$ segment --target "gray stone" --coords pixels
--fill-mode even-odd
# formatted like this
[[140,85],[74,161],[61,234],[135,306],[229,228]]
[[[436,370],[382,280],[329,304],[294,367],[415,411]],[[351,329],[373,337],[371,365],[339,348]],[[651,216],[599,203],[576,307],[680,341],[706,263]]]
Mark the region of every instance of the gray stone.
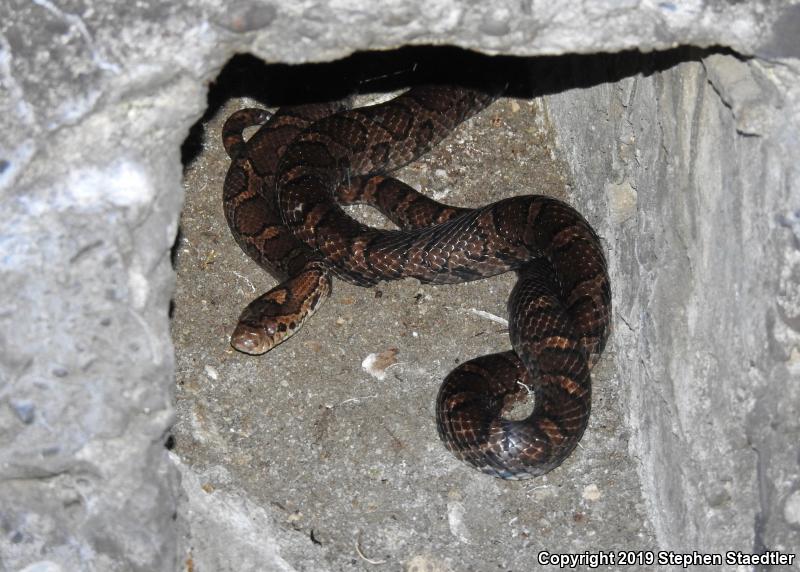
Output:
[[[172,458],[181,473],[182,487],[187,496],[181,506],[181,522],[185,528],[184,544],[189,560],[200,569],[217,570],[272,570],[286,572],[302,569],[325,571],[319,562],[324,549],[312,545],[305,537],[279,528],[276,512],[257,505],[245,496],[224,490],[215,490],[212,482],[223,483],[229,480],[224,469],[197,474],[188,469],[176,456]],[[278,551],[292,552],[293,559],[291,566]],[[297,557],[303,553],[309,553],[308,558]]]
[[[797,371],[791,358],[799,329],[781,308],[781,299],[796,298],[797,243],[782,221],[790,218],[798,200],[798,174],[788,159],[797,140],[798,116],[791,66],[717,55],[681,65],[651,78],[637,76],[618,83],[613,91],[565,92],[550,98],[550,110],[574,175],[584,209],[614,211],[614,193],[603,192],[602,181],[635,189],[636,215],[617,225],[612,217],[601,231],[608,243],[615,277],[617,367],[630,409],[626,419],[633,430],[630,446],[638,459],[643,488],[661,546],[682,546],[706,552],[771,549],[796,550],[798,535],[780,523],[782,501],[790,493],[797,477],[798,410]],[[576,118],[579,109],[593,110],[594,117]]]
[[[3,216],[0,241],[0,570],[44,570],[343,569],[365,558],[411,569],[529,568],[539,552],[636,548],[797,552],[800,337],[800,210],[796,158],[800,151],[798,6],[791,2],[420,2],[411,4],[286,2],[22,2],[0,4],[0,193]],[[244,256],[215,263],[217,250],[233,253],[219,211],[196,216],[212,224],[198,243],[174,242],[183,197],[180,145],[206,108],[206,88],[234,53],[250,52],[269,62],[318,62],[407,44],[450,44],[496,53],[530,56],[720,46],[737,53],[673,51],[666,56],[619,56],[620,74],[602,58],[563,66],[594,78],[574,77],[540,103],[500,102],[409,176],[452,200],[485,201],[520,192],[520,184],[563,194],[591,220],[607,243],[616,303],[613,343],[598,373],[594,418],[581,450],[557,471],[526,489],[474,475],[441,450],[430,421],[436,385],[453,363],[507,342],[468,312],[471,307],[501,314],[511,278],[446,292],[406,285],[383,286],[384,298],[337,284],[339,295],[300,337],[259,361],[226,353],[226,336],[251,279],[231,278]],[[210,283],[178,285],[196,298],[197,306],[176,305],[177,363],[170,337],[169,304],[176,285],[170,256],[173,243]],[[362,358],[391,344],[400,349],[395,381],[379,387],[358,371]],[[499,144],[514,165],[481,181],[492,187],[464,189],[461,172],[475,178],[500,160],[474,143],[500,130]],[[191,166],[197,174],[222,174],[226,163],[218,143]],[[525,163],[535,144],[564,159],[535,172]],[[189,467],[173,462],[164,446],[178,403],[177,453],[191,459]],[[187,337],[206,328],[201,350]],[[202,192],[218,202],[219,180]],[[293,457],[266,457],[288,445]],[[226,235],[227,246],[202,241]],[[496,557],[508,542],[516,549]]]

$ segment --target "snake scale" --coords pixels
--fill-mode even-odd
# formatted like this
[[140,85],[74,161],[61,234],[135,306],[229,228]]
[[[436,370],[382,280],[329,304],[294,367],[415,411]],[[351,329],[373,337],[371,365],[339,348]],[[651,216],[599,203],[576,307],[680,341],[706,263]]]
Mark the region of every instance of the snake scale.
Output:
[[[513,351],[479,357],[460,365],[445,378],[437,398],[437,427],[443,442],[457,457],[494,476],[506,479],[521,479],[543,474],[562,463],[576,446],[588,423],[591,400],[590,370],[598,360],[608,336],[611,311],[611,293],[605,258],[598,236],[578,212],[559,200],[539,195],[515,196],[475,209],[454,208],[429,199],[388,175],[428,151],[461,123],[491,103],[496,96],[460,86],[418,86],[383,104],[347,110],[336,104],[313,104],[281,108],[272,116],[260,109],[244,109],[230,115],[223,128],[223,141],[232,161],[224,186],[224,210],[232,233],[243,250],[281,283],[251,303],[242,313],[230,342],[236,349],[251,354],[262,354],[292,335],[331,293],[331,275],[361,286],[409,277],[433,284],[457,283],[515,271],[519,277],[508,301],[509,331]],[[341,204],[365,203],[375,207],[397,225],[399,230],[377,230],[348,217]],[[534,409],[526,419],[512,420],[502,417],[515,402],[526,399],[530,387],[534,391]],[[262,125],[248,141],[243,140],[244,128]]]

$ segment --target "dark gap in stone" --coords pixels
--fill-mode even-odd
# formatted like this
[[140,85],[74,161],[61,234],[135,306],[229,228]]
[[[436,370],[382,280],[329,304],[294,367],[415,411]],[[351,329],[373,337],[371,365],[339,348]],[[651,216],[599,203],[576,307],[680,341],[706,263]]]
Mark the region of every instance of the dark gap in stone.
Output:
[[[171,266],[174,271],[177,271],[177,258],[181,242],[182,242],[184,235],[183,230],[179,224],[174,241],[170,249],[170,260]],[[174,298],[171,298],[169,302],[168,313],[168,317],[171,321],[175,312],[175,303]]]
[[176,270],[177,259],[179,248],[184,236],[182,229],[179,227],[176,233],[175,241],[170,249],[170,260],[172,268]]
[[229,98],[250,97],[269,107],[318,101],[332,101],[361,93],[393,91],[415,85],[435,83],[450,83],[496,91],[501,88],[508,97],[531,98],[577,88],[587,88],[598,84],[614,82],[640,74],[648,76],[687,61],[698,61],[712,53],[732,53],[729,49],[682,47],[647,54],[632,50],[613,54],[574,54],[536,57],[492,56],[450,46],[411,46],[388,51],[357,52],[348,57],[331,62],[296,65],[282,64],[268,64],[249,54],[237,54],[227,63],[209,89],[207,110],[191,130],[180,150],[184,166],[191,163],[201,151],[204,125]]

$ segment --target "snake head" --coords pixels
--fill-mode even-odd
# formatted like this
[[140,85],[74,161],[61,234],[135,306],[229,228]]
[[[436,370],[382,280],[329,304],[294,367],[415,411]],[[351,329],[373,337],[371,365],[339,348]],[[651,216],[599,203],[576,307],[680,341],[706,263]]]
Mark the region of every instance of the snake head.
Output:
[[235,329],[231,337],[231,345],[237,350],[244,353],[252,355],[260,355],[266,353],[285,339],[288,335],[284,332],[279,331],[278,325],[277,321],[273,321],[262,320],[262,323],[258,325],[252,325],[240,322]]
[[249,304],[241,314],[237,325],[231,337],[231,345],[237,350],[250,355],[259,355],[264,354],[296,333],[305,321],[314,313],[321,303],[330,294],[331,286],[329,274],[323,267],[310,265],[307,269],[269,291]]
[[296,324],[292,319],[292,308],[288,308],[286,302],[285,289],[278,287],[250,303],[241,314],[239,321],[231,337],[231,345],[237,350],[250,355],[262,355],[291,336],[296,328]]

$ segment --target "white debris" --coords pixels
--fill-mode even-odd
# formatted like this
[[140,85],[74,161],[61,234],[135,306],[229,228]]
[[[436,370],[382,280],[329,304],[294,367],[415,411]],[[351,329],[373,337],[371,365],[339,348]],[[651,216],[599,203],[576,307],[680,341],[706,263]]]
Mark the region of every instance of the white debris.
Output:
[[395,348],[391,348],[383,352],[369,354],[362,362],[362,368],[368,373],[377,379],[381,381],[385,380],[387,367],[397,363],[396,356],[399,351]]
[[508,327],[508,321],[503,318],[488,312],[474,308],[470,308],[469,312],[480,317],[485,318],[492,321],[502,325],[505,327]]

